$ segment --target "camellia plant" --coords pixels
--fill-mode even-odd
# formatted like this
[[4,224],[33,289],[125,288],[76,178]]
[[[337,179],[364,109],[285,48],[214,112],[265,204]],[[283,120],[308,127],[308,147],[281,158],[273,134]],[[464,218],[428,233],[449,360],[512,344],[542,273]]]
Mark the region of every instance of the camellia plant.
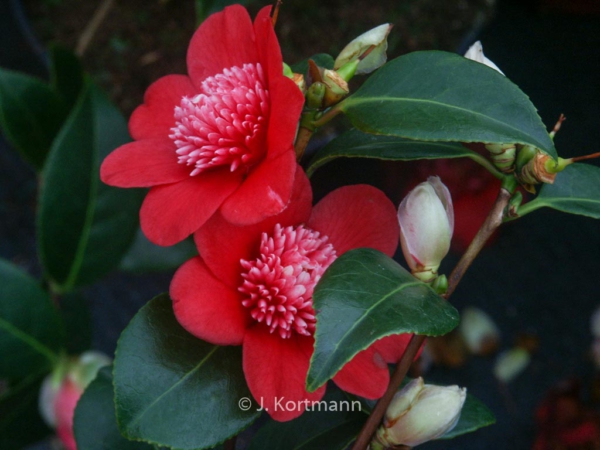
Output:
[[[84,73],[73,54],[53,48],[50,84],[11,71],[0,70],[0,124],[7,139],[40,173],[37,244],[44,277],[39,281],[7,261],[0,261],[0,409],[11,410],[1,448],[20,448],[26,441],[15,431],[32,421],[31,404],[38,402],[43,415],[69,449],[235,448],[237,435],[252,425],[255,431],[248,449],[383,449],[454,437],[494,423],[493,414],[463,386],[441,387],[405,378],[410,365],[418,357],[426,337],[446,335],[460,324],[459,314],[448,300],[468,268],[497,227],[544,207],[600,219],[600,168],[559,157],[552,140],[563,119],[548,133],[529,98],[486,57],[479,42],[463,56],[439,51],[416,52],[385,62],[390,24],[381,25],[350,42],[336,58],[320,53],[293,65],[284,64],[275,29],[280,5],[262,8],[253,22],[245,8],[236,4],[206,18],[190,40],[186,75],[168,75],[152,83],[126,126],[118,111]],[[450,275],[439,274],[439,265],[449,250],[455,226],[452,194],[437,175],[422,181],[396,206],[380,190],[365,184],[339,187],[314,204],[310,178],[319,167],[337,158],[370,158],[395,161],[470,158],[502,183],[485,221]],[[177,254],[178,267],[168,291],[144,305],[122,333],[113,359],[88,353],[89,342],[78,342],[85,326],[81,288],[100,279],[119,264],[146,267],[164,256]],[[342,114],[353,125],[307,158],[304,152],[313,134]],[[372,74],[352,93],[348,83],[354,76]],[[400,244],[410,272],[392,259]],[[24,439],[45,435],[41,426]],[[524,190],[536,196],[522,205]]]

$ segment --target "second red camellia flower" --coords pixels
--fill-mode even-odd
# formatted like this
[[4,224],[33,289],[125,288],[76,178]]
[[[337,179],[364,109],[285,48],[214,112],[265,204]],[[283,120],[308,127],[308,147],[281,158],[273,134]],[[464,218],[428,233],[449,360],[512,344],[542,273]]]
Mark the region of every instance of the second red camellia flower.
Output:
[[173,245],[199,229],[217,210],[225,220],[238,225],[253,224],[282,211],[287,205],[291,194],[296,164],[293,142],[304,99],[300,91],[291,80],[284,76],[280,49],[269,15],[269,7],[261,9],[253,25],[246,10],[237,4],[209,17],[194,34],[188,50],[187,61],[189,75],[171,75],[161,78],[148,88],[142,105],[135,110],[129,122],[130,132],[135,141],[120,147],[107,157],[101,168],[101,179],[107,184],[120,187],[151,187],[140,212],[142,230],[151,241],[160,245]]
[[[175,314],[181,325],[193,335],[217,345],[243,345],[243,368],[248,385],[254,397],[276,421],[290,420],[302,414],[307,402],[320,400],[325,392],[325,385],[311,394],[305,390],[305,381],[313,349],[316,314],[312,304],[312,295],[315,286],[328,266],[340,255],[354,248],[369,247],[391,256],[397,247],[399,230],[394,206],[380,190],[364,185],[343,187],[329,194],[313,208],[310,185],[302,170],[298,169],[291,202],[283,212],[252,226],[239,227],[227,222],[221,214],[216,214],[194,236],[201,256],[189,260],[175,274],[170,290]],[[408,343],[410,335],[396,335],[380,340],[354,357],[332,380],[343,390],[368,398],[377,398],[383,395],[389,381],[387,362],[396,362]],[[289,403],[296,405],[291,409],[281,406]]]

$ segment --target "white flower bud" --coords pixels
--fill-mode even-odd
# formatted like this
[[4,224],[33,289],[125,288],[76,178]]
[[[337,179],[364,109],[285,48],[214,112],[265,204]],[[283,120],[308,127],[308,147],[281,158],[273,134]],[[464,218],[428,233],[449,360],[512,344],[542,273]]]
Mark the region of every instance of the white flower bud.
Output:
[[440,437],[452,429],[458,422],[462,408],[466,398],[466,389],[455,386],[437,386],[424,384],[423,379],[419,377],[408,384],[395,395],[386,412],[383,425],[378,429],[375,440],[384,446],[406,445],[412,447]]
[[459,330],[464,340],[467,347],[471,353],[478,355],[484,355],[489,354],[497,349],[500,337],[500,333],[498,328],[491,318],[483,311],[477,308],[470,307],[464,309],[461,314],[461,320]]
[[[41,416],[49,427],[57,427],[57,408],[61,407],[60,401],[62,397],[75,395],[80,396],[86,388],[96,376],[100,368],[111,364],[112,359],[100,352],[94,351],[83,352],[78,358],[70,359],[65,358],[55,367],[54,371],[45,378],[42,384],[38,401],[38,406]],[[64,388],[68,385],[68,389]]]
[[401,244],[404,256],[414,275],[423,281],[427,282],[433,280],[436,276],[439,265],[448,252],[454,228],[454,215],[451,196],[448,190],[438,177],[429,177],[427,182],[421,183],[406,196],[401,203],[398,210],[398,218],[400,226]]
[[504,73],[499,69],[497,65],[487,58],[484,54],[482,45],[480,41],[477,41],[468,49],[464,56],[464,57],[483,64],[497,71],[504,76]]
[[370,30],[351,41],[340,53],[336,59],[334,65],[334,70],[337,70],[346,64],[357,59],[372,46],[376,46],[358,65],[356,69],[356,74],[364,74],[372,72],[383,65],[387,59],[386,50],[387,52],[387,37],[392,27],[392,24],[384,24]]
[[496,378],[503,383],[507,383],[511,381],[516,377],[529,365],[530,359],[529,353],[524,348],[516,347],[500,354],[496,360],[493,372]]

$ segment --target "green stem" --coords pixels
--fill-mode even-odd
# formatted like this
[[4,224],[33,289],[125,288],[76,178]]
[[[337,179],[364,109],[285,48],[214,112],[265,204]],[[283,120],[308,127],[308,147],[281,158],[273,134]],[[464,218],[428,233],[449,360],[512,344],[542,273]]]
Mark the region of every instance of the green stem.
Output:
[[543,207],[546,206],[543,202],[538,199],[533,199],[535,200],[530,201],[519,207],[518,212],[518,216],[513,218],[507,218],[506,221],[514,220],[534,211]]
[[507,176],[499,170],[494,166],[492,162],[483,156],[473,151],[468,157],[482,166],[498,179],[502,180]]
[[335,117],[342,112],[340,106],[343,102],[331,108],[327,111],[320,117],[312,122],[312,126],[315,128],[318,128],[328,123]]
[[[378,402],[361,430],[352,450],[365,450],[371,441],[373,436],[382,420],[392,399],[406,375],[410,366],[426,338],[424,335],[412,335],[408,345],[398,363],[393,374],[386,392]],[[448,291],[443,297],[447,299],[454,291],[466,271],[491,235],[502,223],[505,209],[511,197],[511,193],[507,189],[501,188],[497,198],[482,226],[448,279]]]

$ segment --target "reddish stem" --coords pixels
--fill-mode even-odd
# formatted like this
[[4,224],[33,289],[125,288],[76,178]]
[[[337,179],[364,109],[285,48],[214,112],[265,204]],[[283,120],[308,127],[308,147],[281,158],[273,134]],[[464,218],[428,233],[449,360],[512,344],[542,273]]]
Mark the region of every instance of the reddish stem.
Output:
[[572,162],[576,162],[590,159],[594,159],[600,157],[600,152],[598,152],[593,154],[576,157],[570,158],[571,163]]
[[[408,345],[398,363],[393,374],[386,392],[378,402],[361,430],[351,450],[365,450],[369,444],[383,418],[390,403],[407,373],[409,368],[418,352],[426,337],[422,335],[413,335]],[[451,274],[448,280],[448,291],[443,297],[447,299],[454,291],[464,274],[486,242],[496,229],[501,225],[505,209],[510,199],[511,195],[508,190],[501,188],[497,198],[488,215],[475,237]]]
[[271,18],[273,27],[275,27],[277,21],[280,8],[282,4],[282,0],[277,0],[274,5],[271,12]]

